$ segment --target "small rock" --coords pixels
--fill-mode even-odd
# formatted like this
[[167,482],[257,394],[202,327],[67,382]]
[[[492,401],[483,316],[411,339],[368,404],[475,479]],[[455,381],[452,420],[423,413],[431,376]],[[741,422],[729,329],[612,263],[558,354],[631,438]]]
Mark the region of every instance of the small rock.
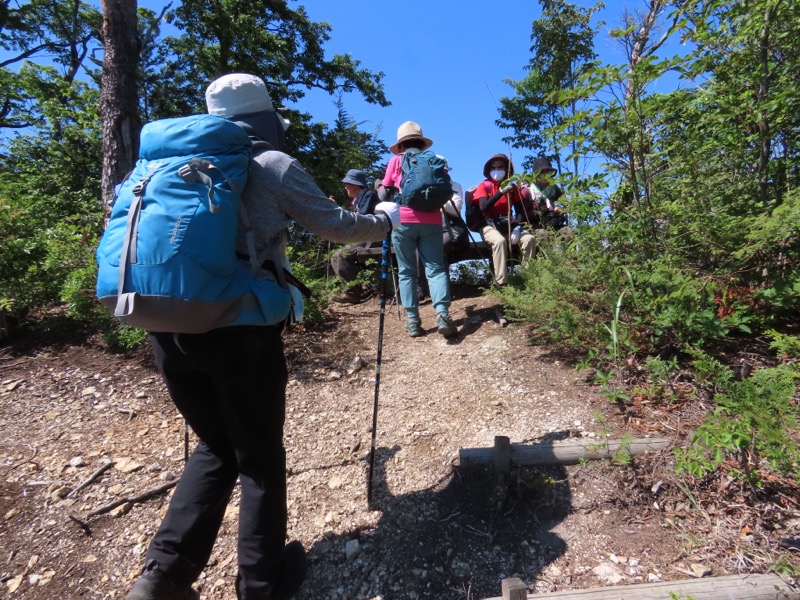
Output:
[[128,457],[118,458],[114,466],[116,469],[124,473],[131,473],[136,471],[142,468],[143,466],[132,459]]
[[348,375],[352,375],[362,370],[366,364],[363,359],[359,356],[355,356],[350,365],[347,372]]
[[345,546],[345,551],[346,559],[349,563],[359,556],[361,552],[359,541],[354,539],[347,542]]
[[7,590],[12,594],[17,591],[23,580],[24,577],[21,573],[20,575],[10,578],[6,583]]
[[592,571],[596,577],[605,583],[611,585],[617,584],[625,578],[621,571],[614,566],[606,563],[602,563],[592,569]]
[[[18,381],[14,381],[6,385],[6,391],[13,391],[19,387],[22,383],[22,382],[23,381],[19,380]],[[14,579],[10,580],[14,582]]]
[[131,509],[133,505],[129,501],[118,506],[111,510],[109,514],[114,517],[122,516],[128,513]]

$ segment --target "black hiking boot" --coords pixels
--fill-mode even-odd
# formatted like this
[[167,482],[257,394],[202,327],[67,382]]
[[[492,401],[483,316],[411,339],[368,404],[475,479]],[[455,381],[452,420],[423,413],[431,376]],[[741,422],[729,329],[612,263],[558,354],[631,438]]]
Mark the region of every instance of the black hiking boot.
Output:
[[282,555],[282,559],[281,574],[275,585],[274,589],[270,595],[268,600],[286,600],[292,597],[299,589],[305,579],[307,566],[306,559],[306,554],[303,546],[300,541],[295,540],[285,546]]
[[156,561],[151,561],[146,567],[144,572],[134,584],[124,600],[199,600],[199,595],[191,586],[179,587],[172,583],[157,567]]

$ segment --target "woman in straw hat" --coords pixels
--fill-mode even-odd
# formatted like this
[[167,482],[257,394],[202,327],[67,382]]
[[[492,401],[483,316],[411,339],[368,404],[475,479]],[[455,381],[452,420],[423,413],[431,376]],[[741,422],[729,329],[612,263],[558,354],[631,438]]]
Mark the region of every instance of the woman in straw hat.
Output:
[[[430,291],[432,304],[437,314],[437,331],[445,337],[456,335],[457,329],[448,313],[451,300],[447,270],[444,256],[442,232],[442,215],[440,210],[426,211],[400,206],[400,225],[393,230],[392,237],[398,264],[398,274],[401,300],[407,314],[406,329],[410,337],[418,337],[424,334],[419,313],[417,253],[422,262]],[[389,148],[395,155],[389,163],[382,183],[384,187],[402,191],[402,158],[404,153],[417,153],[429,148],[434,142],[423,135],[422,128],[415,122],[407,121],[398,128],[397,141]]]

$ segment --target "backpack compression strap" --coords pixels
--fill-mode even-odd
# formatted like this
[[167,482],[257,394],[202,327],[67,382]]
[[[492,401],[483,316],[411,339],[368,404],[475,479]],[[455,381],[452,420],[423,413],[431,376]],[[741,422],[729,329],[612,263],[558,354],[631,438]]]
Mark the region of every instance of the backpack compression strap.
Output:
[[114,313],[117,318],[132,315],[135,293],[124,293],[125,278],[128,264],[136,262],[136,242],[139,220],[142,204],[142,197],[150,178],[144,178],[133,187],[133,199],[128,214],[125,235],[120,260],[120,265],[118,273],[118,295]]
[[210,162],[199,158],[192,158],[189,162],[178,170],[178,174],[188,183],[193,183],[200,182],[204,184],[208,187],[208,206],[209,210],[212,214],[216,212],[219,206],[214,200],[214,182],[205,171],[216,171],[221,174],[233,192],[239,197],[241,197],[242,190],[238,189],[223,172]]

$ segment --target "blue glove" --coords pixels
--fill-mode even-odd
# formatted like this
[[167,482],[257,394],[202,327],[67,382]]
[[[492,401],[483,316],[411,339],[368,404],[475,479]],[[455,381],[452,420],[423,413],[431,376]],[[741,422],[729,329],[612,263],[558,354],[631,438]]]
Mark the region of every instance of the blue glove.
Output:
[[399,205],[393,202],[380,202],[375,207],[374,211],[376,215],[382,213],[386,215],[391,224],[392,228],[394,228],[400,225],[400,218]]

